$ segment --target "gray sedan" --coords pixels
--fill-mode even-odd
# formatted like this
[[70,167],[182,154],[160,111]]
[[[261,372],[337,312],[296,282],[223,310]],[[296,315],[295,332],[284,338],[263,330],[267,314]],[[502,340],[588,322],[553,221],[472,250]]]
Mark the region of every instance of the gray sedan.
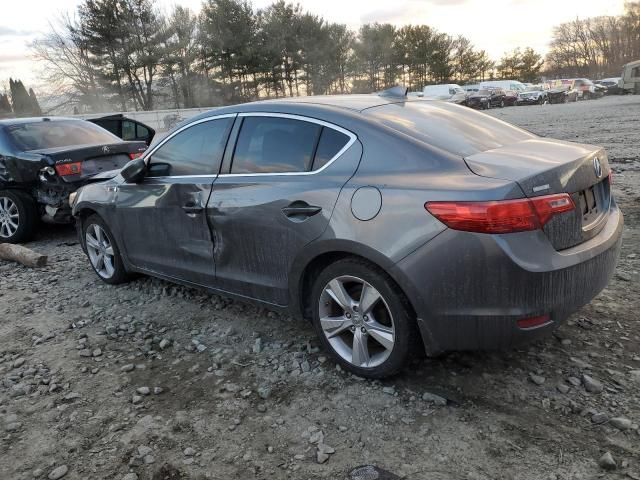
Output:
[[378,378],[397,373],[421,349],[431,356],[450,350],[507,348],[547,333],[600,292],[613,274],[619,253],[623,218],[611,194],[607,154],[599,147],[545,139],[478,112],[452,104],[388,95],[322,96],[259,102],[222,108],[188,120],[119,172],[103,175],[103,181],[84,186],[71,200],[83,247],[97,275],[107,283],[121,283],[137,272],[255,302],[305,318],[312,321],[322,344],[344,368],[360,376]]

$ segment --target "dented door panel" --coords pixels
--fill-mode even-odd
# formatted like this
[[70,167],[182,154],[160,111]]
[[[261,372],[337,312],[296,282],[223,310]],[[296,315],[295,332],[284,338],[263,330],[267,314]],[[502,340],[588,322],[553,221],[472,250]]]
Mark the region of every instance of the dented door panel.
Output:
[[213,245],[211,235],[204,212],[215,176],[187,177],[146,178],[142,184],[122,184],[119,189],[117,199],[117,209],[118,225],[123,241],[123,247],[130,263],[137,268],[204,285],[212,286],[215,279],[215,268],[213,260]]
[[[214,184],[207,211],[214,237],[214,254],[218,287],[222,289],[277,305],[287,305],[289,301],[288,278],[294,259],[305,246],[322,235],[328,224],[341,189],[357,169],[362,153],[362,146],[357,140],[341,157],[323,171],[311,174],[289,175],[220,175]],[[318,212],[294,213],[297,206],[301,209],[319,207]]]

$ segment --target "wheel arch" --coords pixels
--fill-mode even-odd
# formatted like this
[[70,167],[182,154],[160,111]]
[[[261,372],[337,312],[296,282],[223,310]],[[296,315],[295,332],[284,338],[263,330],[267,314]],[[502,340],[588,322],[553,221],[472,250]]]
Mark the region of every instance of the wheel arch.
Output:
[[394,266],[394,262],[372,248],[352,241],[338,240],[332,240],[316,244],[309,245],[303,254],[296,259],[289,278],[291,296],[290,301],[290,306],[293,313],[306,319],[310,319],[309,311],[310,305],[309,298],[314,279],[320,271],[330,264],[345,258],[358,258],[386,272],[392,279],[410,307],[414,318],[417,311],[412,301],[410,293],[412,289],[407,279]]

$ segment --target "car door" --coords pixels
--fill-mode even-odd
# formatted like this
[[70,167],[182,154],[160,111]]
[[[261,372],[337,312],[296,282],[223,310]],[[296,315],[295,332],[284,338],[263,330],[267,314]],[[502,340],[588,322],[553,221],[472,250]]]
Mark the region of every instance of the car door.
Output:
[[224,159],[223,172],[215,182],[207,209],[214,236],[214,252],[217,286],[227,291],[279,305],[288,305],[288,274],[293,261],[302,248],[322,234],[326,229],[340,190],[357,169],[362,149],[354,134],[334,125],[308,118],[282,114],[239,114],[240,127],[233,153]]
[[169,277],[208,286],[213,285],[215,280],[215,268],[213,256],[213,243],[205,212],[212,185],[218,174],[229,134],[236,114],[201,119],[184,127],[165,139],[147,154],[147,175],[140,184],[121,184],[117,195],[116,212],[122,244],[129,261],[137,268]]

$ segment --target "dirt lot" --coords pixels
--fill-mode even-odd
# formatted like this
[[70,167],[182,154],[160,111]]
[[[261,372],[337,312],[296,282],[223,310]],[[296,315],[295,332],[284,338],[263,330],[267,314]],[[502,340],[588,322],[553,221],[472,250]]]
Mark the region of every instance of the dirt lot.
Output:
[[[608,289],[561,327],[555,336],[518,351],[448,355],[439,359],[419,360],[404,374],[389,381],[365,381],[342,372],[319,350],[311,327],[300,320],[144,277],[120,287],[104,286],[92,272],[70,227],[49,227],[29,247],[50,255],[50,265],[38,271],[0,262],[0,479],[60,478],[71,479],[219,479],[318,478],[343,479],[358,465],[375,464],[407,479],[554,479],[625,478],[640,479],[640,273],[640,97],[627,96],[563,105],[504,108],[489,113],[544,135],[607,146],[614,171],[614,191],[627,219],[620,265]],[[616,470],[605,470],[602,455],[609,451]]]

